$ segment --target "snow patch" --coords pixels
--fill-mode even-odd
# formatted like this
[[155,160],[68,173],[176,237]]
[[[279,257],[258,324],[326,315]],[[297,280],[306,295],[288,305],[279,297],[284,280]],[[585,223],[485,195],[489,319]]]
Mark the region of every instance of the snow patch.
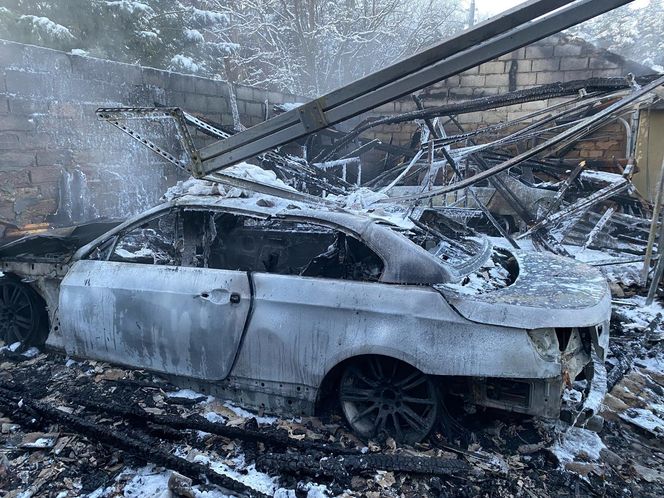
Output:
[[225,424],[226,420],[226,418],[215,412],[211,411],[206,413],[203,416],[206,420],[212,423],[216,423]]
[[60,24],[54,22],[47,17],[43,17],[31,15],[21,15],[18,19],[28,21],[37,29],[50,38],[57,40],[62,40],[73,39],[75,38],[68,28]]
[[229,402],[225,402],[224,406],[240,417],[245,418],[255,418],[258,424],[271,425],[277,421],[277,417],[262,416],[258,416],[255,414],[246,410],[236,406]]
[[256,470],[255,465],[246,465],[244,454],[241,454],[230,460],[227,459],[223,461],[210,457],[209,455],[197,454],[190,461],[208,466],[213,471],[219,474],[228,476],[238,481],[255,490],[269,495],[273,495],[276,489],[276,479]]
[[297,190],[278,179],[273,171],[263,169],[255,165],[244,162],[242,162],[223,170],[224,174],[231,176],[256,182],[295,192]]
[[213,11],[200,9],[196,8],[192,8],[192,17],[199,22],[207,24],[220,23],[226,24],[230,21],[227,15],[222,13]]
[[2,348],[0,348],[0,350],[8,350],[12,352],[16,352],[19,347],[20,347],[21,343],[17,341],[7,346],[5,346]]
[[[223,196],[227,198],[238,197],[251,197],[256,194],[242,189],[224,186],[218,182],[192,178],[185,181],[180,181],[174,186],[169,188],[163,196],[165,200],[173,200],[174,198],[186,195],[207,196]],[[269,170],[265,170],[252,164],[243,162],[223,170],[223,174],[229,176],[246,180],[264,185],[272,186],[284,190],[296,192],[296,190],[279,179],[273,171]]]
[[225,191],[223,186],[217,183],[209,181],[198,179],[192,177],[184,181],[178,181],[176,185],[168,189],[164,195],[165,200],[170,200],[183,195],[199,195],[203,196],[210,195],[223,195]]
[[144,3],[135,1],[123,0],[119,0],[115,1],[107,1],[105,2],[107,6],[112,8],[116,8],[128,14],[133,15],[134,13],[149,14],[154,14],[153,9],[148,5]]
[[167,498],[172,495],[168,487],[169,472],[166,470],[158,471],[155,467],[150,465],[138,470],[138,472],[125,484],[124,489],[123,496],[135,498]]
[[214,398],[214,397],[188,389],[179,389],[181,390],[169,392],[165,395],[170,398],[176,398],[196,400],[196,399],[205,398],[207,403],[211,402]]
[[171,58],[170,62],[169,69],[174,70],[185,70],[192,73],[198,72],[202,67],[196,64],[192,58],[182,54],[178,54]]
[[558,434],[558,440],[550,447],[550,451],[554,454],[562,467],[566,463],[573,462],[578,457],[582,457],[586,460],[596,461],[600,459],[600,452],[605,446],[598,434],[586,429],[575,427],[569,427]]
[[36,356],[40,353],[39,349],[33,346],[29,348],[29,349],[22,353],[23,356],[28,358],[32,358]]
[[641,408],[629,408],[624,412],[619,414],[619,417],[623,420],[654,434],[660,436],[664,436],[664,420],[650,410]]
[[65,364],[65,366],[70,368],[78,365],[82,365],[82,363],[74,360],[70,358],[67,358]]
[[187,41],[195,43],[200,43],[204,42],[204,38],[202,34],[198,30],[194,29],[185,29],[184,32],[184,36]]
[[622,175],[618,174],[594,170],[586,170],[581,172],[580,176],[581,180],[596,181],[600,181],[609,183],[613,183],[625,179]]
[[505,268],[495,263],[492,259],[488,259],[486,263],[476,271],[465,276],[461,282],[435,285],[436,288],[440,288],[446,290],[450,290],[458,294],[471,295],[476,295],[507,287],[510,282],[510,274]]
[[149,40],[158,40],[160,36],[156,33],[152,31],[139,31],[139,33],[138,33],[140,37]]
[[625,304],[615,311],[622,317],[622,326],[624,330],[642,330],[648,327],[658,314],[664,315],[664,308],[656,301],[647,307],[645,303],[646,298],[642,296],[635,296],[625,299],[621,299],[621,303]]
[[328,195],[326,199],[337,202],[346,208],[358,210],[366,209],[377,202],[385,200],[389,198],[387,194],[379,192],[377,192],[365,187],[361,187],[347,195]]
[[305,104],[301,102],[296,102],[294,103],[287,103],[279,104],[279,106],[283,111],[287,112],[297,108]]

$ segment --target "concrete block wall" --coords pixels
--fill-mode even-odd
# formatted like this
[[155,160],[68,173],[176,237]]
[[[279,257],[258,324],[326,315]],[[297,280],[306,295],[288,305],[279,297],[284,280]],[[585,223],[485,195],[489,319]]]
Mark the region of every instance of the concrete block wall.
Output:
[[[157,203],[165,190],[183,176],[175,167],[109,124],[96,118],[95,111],[98,107],[151,106],[176,106],[223,124],[232,124],[227,83],[220,81],[69,54],[44,48],[0,40],[0,220],[20,225],[50,221],[64,224],[100,217],[122,217],[139,212]],[[236,92],[241,121],[247,127],[264,120],[274,104],[303,101],[302,97],[238,85]],[[132,123],[132,127],[176,155],[182,153],[171,123],[155,121],[148,123]],[[199,133],[193,138],[201,145],[211,140]]]
[[[651,69],[597,47],[580,39],[557,34],[447,79],[423,90],[421,96],[426,107],[433,107],[450,103],[489,96],[551,83],[586,79],[593,77],[622,77],[630,73],[640,75],[653,73]],[[598,158],[625,157],[626,140],[624,128],[618,124],[612,124],[596,132],[586,140],[578,144],[568,153],[567,157]],[[485,111],[458,115],[461,125],[468,131],[505,121],[512,120],[552,105],[560,100],[544,100]],[[400,144],[408,144],[415,129],[411,123],[378,128],[373,132],[376,138]],[[403,113],[417,108],[409,97],[376,109],[372,114],[387,115]],[[451,124],[448,131],[451,135],[459,132]]]

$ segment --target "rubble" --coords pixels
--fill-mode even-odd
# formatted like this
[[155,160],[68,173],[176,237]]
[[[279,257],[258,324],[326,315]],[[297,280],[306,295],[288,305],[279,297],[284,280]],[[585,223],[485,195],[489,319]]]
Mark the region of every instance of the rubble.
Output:
[[[345,132],[328,126],[359,113],[368,93],[356,88],[344,102],[322,99],[282,108],[284,114],[240,133],[174,108],[98,109],[98,115],[194,177],[166,191],[165,199],[189,208],[183,196],[221,198],[237,210],[252,204],[269,223],[279,223],[286,210],[326,212],[332,225],[344,210],[380,220],[450,266],[445,278],[407,282],[400,273],[384,284],[432,284],[459,314],[472,322],[522,328],[525,334],[544,330],[537,352],[587,355],[574,371],[565,360],[554,366],[557,385],[564,385],[562,420],[553,422],[495,410],[486,406],[520,409],[473,387],[471,398],[457,399],[451,390],[442,405],[429,377],[418,371],[399,380],[406,385],[424,377],[423,396],[403,395],[426,407],[406,422],[416,429],[412,445],[371,425],[361,439],[341,422],[345,403],[356,403],[350,424],[376,409],[386,429],[388,401],[401,405],[402,390],[383,389],[358,367],[339,382],[340,407],[321,418],[286,419],[253,414],[207,394],[176,388],[154,373],[63,357],[60,353],[12,344],[0,349],[0,410],[3,446],[0,455],[0,497],[153,495],[200,496],[559,496],[563,495],[660,496],[664,493],[663,455],[664,423],[664,310],[656,301],[664,268],[664,223],[660,211],[664,177],[654,206],[639,196],[631,179],[636,169],[636,129],[629,128],[627,157],[595,162],[564,159],[564,152],[594,131],[656,102],[664,76],[601,78],[548,85],[431,108],[416,94],[417,110],[396,116],[371,116]],[[304,265],[290,265],[287,275],[335,278],[348,273],[363,283],[379,281],[384,271],[380,258],[355,251],[344,233]],[[146,226],[138,236],[113,246],[121,261],[179,266],[174,244],[162,248],[155,228]],[[466,131],[457,119],[460,114],[564,97],[548,107],[476,130]],[[153,120],[174,120],[186,154],[171,154],[135,132],[124,121],[137,116]],[[574,327],[575,304],[584,303],[608,320],[609,296],[601,274],[537,252],[573,257],[602,269],[613,294],[612,342],[605,362],[607,322]],[[218,236],[215,217],[197,225],[189,218],[183,222],[183,245],[201,235],[201,252],[189,244],[185,266],[208,268],[211,240]],[[360,137],[376,127],[412,121],[415,131],[410,148]],[[482,45],[462,34],[468,54],[443,46],[448,53],[435,77],[423,66],[417,76],[435,79],[461,56],[487,60],[490,54],[474,53]],[[39,256],[61,265],[73,253],[69,231],[51,236],[51,247]],[[361,155],[374,148],[384,153],[382,173],[367,180]],[[550,309],[561,308],[562,325],[542,325],[541,296],[550,297]],[[413,92],[425,86],[406,73],[373,86],[372,90],[403,84]],[[196,150],[188,126],[226,142]],[[14,237],[41,232],[45,227],[3,227],[3,234]],[[288,142],[326,128],[326,138],[287,148]],[[493,20],[476,28],[488,46],[494,43]],[[529,279],[528,269],[547,268],[557,280]],[[353,100],[359,107],[327,120],[325,115]],[[221,302],[219,289],[194,296],[206,302]],[[253,221],[238,228],[264,232],[274,226]],[[507,324],[504,305],[524,310]],[[277,266],[278,256],[260,262],[268,272]],[[546,23],[566,15],[560,11],[536,22]],[[509,383],[505,365],[494,378]],[[229,294],[229,304],[246,300],[238,293]],[[12,256],[31,259],[25,246]],[[642,294],[655,264],[647,298]],[[493,237],[496,250],[477,231]],[[256,164],[232,162],[254,156]],[[393,428],[401,435],[401,426],[393,414]],[[227,360],[229,372],[238,355]],[[226,380],[228,370],[214,377]],[[513,25],[515,35],[526,29]]]
[[[414,446],[397,445],[392,440],[360,442],[340,424],[339,413],[322,419],[310,418],[292,419],[266,418],[257,426],[256,415],[208,396],[175,387],[165,380],[145,371],[121,368],[90,360],[72,361],[56,352],[42,351],[35,355],[4,346],[0,352],[0,418],[3,422],[0,458],[0,497],[14,497],[26,491],[38,496],[154,496],[169,491],[178,496],[217,497],[246,492],[253,496],[336,496],[399,496],[403,494],[475,496],[490,492],[502,496],[560,496],[569,493],[570,486],[581,494],[602,494],[606,496],[660,496],[664,491],[661,468],[663,453],[660,426],[664,411],[664,352],[646,349],[638,339],[651,322],[633,311],[633,304],[645,299],[634,295],[618,306],[611,325],[617,352],[633,355],[632,368],[618,381],[603,404],[602,413],[607,420],[600,433],[487,409],[472,414],[450,405],[452,410],[429,440]],[[608,361],[610,372],[618,365],[615,354]],[[663,309],[654,304],[650,313],[654,318]],[[650,335],[661,333],[659,321]]]

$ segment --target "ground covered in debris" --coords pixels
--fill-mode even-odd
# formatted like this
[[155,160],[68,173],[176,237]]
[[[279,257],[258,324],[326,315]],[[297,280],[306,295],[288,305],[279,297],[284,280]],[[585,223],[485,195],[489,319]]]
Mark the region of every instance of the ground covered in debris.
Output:
[[[614,308],[608,380],[610,391],[604,402],[605,423],[600,433],[501,412],[452,408],[427,442],[411,447],[399,447],[392,440],[363,442],[351,435],[335,413],[322,418],[284,419],[249,413],[222,400],[178,388],[146,371],[124,369],[94,361],[74,361],[56,352],[5,346],[0,352],[0,497],[28,497],[33,496],[144,497],[163,496],[216,497],[231,495],[278,496],[595,496],[663,496],[664,490],[664,360],[661,323],[664,309],[657,304],[645,308],[644,299],[626,289]],[[565,397],[573,398],[578,391],[568,390]]]

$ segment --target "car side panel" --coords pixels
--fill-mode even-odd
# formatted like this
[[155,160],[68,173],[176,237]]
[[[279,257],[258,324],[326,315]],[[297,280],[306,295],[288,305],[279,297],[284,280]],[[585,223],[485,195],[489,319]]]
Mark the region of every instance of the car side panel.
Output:
[[255,296],[253,314],[233,373],[234,377],[293,383],[317,387],[325,374],[335,365],[346,358],[363,354],[383,354],[402,359],[428,374],[447,375],[547,378],[560,375],[560,364],[544,361],[534,349],[525,330],[472,323],[456,313],[438,292],[429,287],[360,282],[258,273],[253,275]]
[[227,377],[236,355],[250,307],[251,293],[247,274],[243,272],[197,268],[150,265],[120,262],[94,261],[80,261],[75,263],[62,282],[59,303],[60,324],[65,340],[65,349],[71,355],[98,359],[173,374],[209,380],[220,380]]

